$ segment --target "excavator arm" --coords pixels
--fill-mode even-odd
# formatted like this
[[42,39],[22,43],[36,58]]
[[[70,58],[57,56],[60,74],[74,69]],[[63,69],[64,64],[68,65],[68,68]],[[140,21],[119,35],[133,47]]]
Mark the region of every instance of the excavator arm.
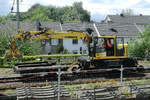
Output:
[[18,30],[18,33],[14,35],[11,39],[10,44],[10,48],[6,53],[5,57],[8,58],[15,57],[19,58],[22,57],[21,53],[18,48],[16,44],[16,40],[22,40],[20,41],[29,40],[40,40],[55,39],[80,39],[84,41],[82,42],[90,43],[91,39],[90,35],[88,33],[84,32],[70,30],[68,31],[59,31],[48,29],[43,29],[45,30],[37,31],[29,31],[25,32],[21,30]]
[[11,58],[15,57],[20,58],[22,57],[21,53],[18,48],[16,44],[16,41],[14,37],[12,37],[10,41],[10,49],[6,51],[5,58]]
[[84,41],[88,41],[89,37],[89,34],[88,34],[84,32],[76,31],[72,30],[66,31],[56,31],[49,29],[45,29],[47,30],[37,31],[30,31],[24,32],[21,30],[18,31],[18,34],[15,35],[15,38],[21,40],[37,40],[42,39],[40,40],[53,39],[82,39]]

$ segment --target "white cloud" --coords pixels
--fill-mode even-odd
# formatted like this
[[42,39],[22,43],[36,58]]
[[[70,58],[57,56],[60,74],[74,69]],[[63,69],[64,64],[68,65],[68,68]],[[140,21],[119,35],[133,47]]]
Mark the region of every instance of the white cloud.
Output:
[[150,0],[144,0],[146,1],[150,3]]
[[133,5],[135,5],[141,1],[142,0],[114,0],[114,3],[112,5],[108,4],[98,3],[84,2],[83,1],[84,5],[84,9],[85,8],[91,12],[93,14],[94,13],[109,14],[110,12],[110,14],[118,12],[118,9],[120,12],[120,9],[132,8]]

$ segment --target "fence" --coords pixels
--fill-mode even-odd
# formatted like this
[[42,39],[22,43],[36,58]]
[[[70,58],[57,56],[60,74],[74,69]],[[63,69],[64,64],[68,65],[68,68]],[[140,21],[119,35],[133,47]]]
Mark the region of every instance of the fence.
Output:
[[[84,71],[77,72],[73,72],[74,74],[66,72],[64,72],[59,69],[58,72],[47,72],[53,74],[54,73],[58,75],[54,78],[50,78],[45,81],[46,82],[47,82],[46,86],[38,87],[32,87],[31,83],[32,84],[36,82],[34,81],[29,80],[31,81],[27,84],[31,84],[28,86],[26,86],[17,89],[17,94],[18,100],[30,99],[35,100],[85,100],[121,100],[119,99],[128,100],[133,100],[133,98],[137,100],[149,100],[150,94],[150,78],[145,78],[145,76],[141,76],[141,74],[146,74],[144,73],[146,72],[138,72],[132,71],[136,69],[134,68],[123,68],[123,66],[122,65],[120,69],[116,68],[117,69],[101,69],[97,72],[101,73],[99,74],[103,73],[103,75],[96,74],[92,74],[93,77],[88,76]],[[103,71],[107,71],[106,74],[112,72],[111,75],[116,77],[112,79],[112,77],[106,77],[103,80],[104,76],[103,78],[105,72]],[[126,76],[126,74],[131,74],[133,75]],[[117,70],[115,74],[113,70]],[[37,78],[37,80],[41,80],[41,78]],[[139,80],[139,82],[136,81]],[[47,74],[46,72],[45,75]],[[144,79],[142,80],[139,79]]]

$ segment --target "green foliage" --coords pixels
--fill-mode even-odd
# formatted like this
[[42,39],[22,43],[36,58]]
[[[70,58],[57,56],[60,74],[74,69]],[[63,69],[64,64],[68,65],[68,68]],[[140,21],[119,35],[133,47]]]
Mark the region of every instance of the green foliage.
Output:
[[148,26],[145,30],[140,36],[140,40],[133,41],[129,43],[129,55],[135,57],[141,57],[139,58],[143,57],[141,58],[146,57],[150,57],[150,37],[149,39],[150,35],[150,26]]
[[[88,56],[88,55],[74,54],[64,54],[66,55],[62,54],[58,54],[54,55],[52,54],[50,55],[43,55],[29,56],[23,56],[20,60],[20,62],[39,62],[38,58],[39,59],[41,60],[39,61],[45,61],[45,59],[51,59],[52,58],[57,60],[55,61],[59,61],[60,59],[64,59],[65,57],[67,63],[65,64],[70,64],[77,60],[78,57],[84,56]],[[7,66],[8,68],[8,66],[12,67],[16,62],[17,64],[17,58],[5,59],[4,57],[0,57],[0,66],[4,66],[3,67]]]
[[53,52],[51,53],[57,54],[62,53],[64,50],[63,44],[61,44],[57,45],[57,46]]
[[5,24],[6,22],[6,17],[4,16],[0,16],[0,22],[1,24]]
[[134,40],[135,41],[131,41],[129,44],[129,55],[133,57],[137,57],[142,58],[140,57],[145,57],[145,49],[144,45],[141,44],[144,44],[140,41]]
[[9,40],[8,35],[7,35],[4,33],[0,33],[0,56],[4,56],[5,52],[9,47]]
[[51,19],[47,18],[49,17],[45,15],[45,11],[48,10],[47,8],[38,4],[37,4],[33,6],[29,9],[29,11],[25,13],[21,13],[20,15],[20,19],[24,21],[35,21],[36,19],[40,19],[42,21],[48,21]]
[[88,11],[83,9],[82,4],[82,2],[76,2],[72,5],[74,6],[57,7],[53,6],[45,6],[38,4],[33,5],[28,11],[29,12],[23,13],[20,14],[20,19],[24,21],[36,21],[34,20],[39,19],[41,21],[58,21],[73,22],[90,22],[90,15]]
[[[20,49],[21,53],[24,55],[39,55],[41,51],[41,45],[40,41],[36,40],[34,41],[18,41],[18,44],[17,44]],[[6,32],[0,32],[0,57],[4,56],[7,49],[8,50],[10,48],[9,45],[10,37],[10,33],[7,33],[10,31]]]
[[42,49],[41,48],[41,44],[39,40],[35,40],[33,41],[19,41],[19,46],[20,44],[19,48],[22,54],[23,55],[28,56],[39,55]]
[[59,44],[59,46],[58,44],[54,51],[49,54],[70,54],[70,52],[66,50],[63,46],[63,44]]

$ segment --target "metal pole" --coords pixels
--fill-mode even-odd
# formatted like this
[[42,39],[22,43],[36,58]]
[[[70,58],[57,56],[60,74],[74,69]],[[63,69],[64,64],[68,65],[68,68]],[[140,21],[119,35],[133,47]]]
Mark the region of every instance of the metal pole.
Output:
[[[20,18],[19,5],[19,0],[17,0],[17,6],[16,17],[17,23],[16,32],[17,34],[20,27],[20,20],[19,16]],[[17,58],[17,63],[21,62],[20,61],[20,58]],[[18,40],[16,38],[16,42],[18,46]],[[18,49],[19,49],[19,48],[18,47]]]
[[16,12],[17,16],[16,14],[17,24],[17,32],[20,27],[20,21],[19,16],[20,18],[19,6],[19,0],[17,0],[17,14]]
[[120,100],[122,97],[122,93],[123,81],[123,65],[121,65],[121,67],[120,72],[121,70],[120,79]]
[[60,80],[61,73],[61,69],[59,67],[58,72],[58,100],[60,100],[60,84],[61,78]]
[[96,100],[95,95],[95,87],[94,90],[94,100]]

